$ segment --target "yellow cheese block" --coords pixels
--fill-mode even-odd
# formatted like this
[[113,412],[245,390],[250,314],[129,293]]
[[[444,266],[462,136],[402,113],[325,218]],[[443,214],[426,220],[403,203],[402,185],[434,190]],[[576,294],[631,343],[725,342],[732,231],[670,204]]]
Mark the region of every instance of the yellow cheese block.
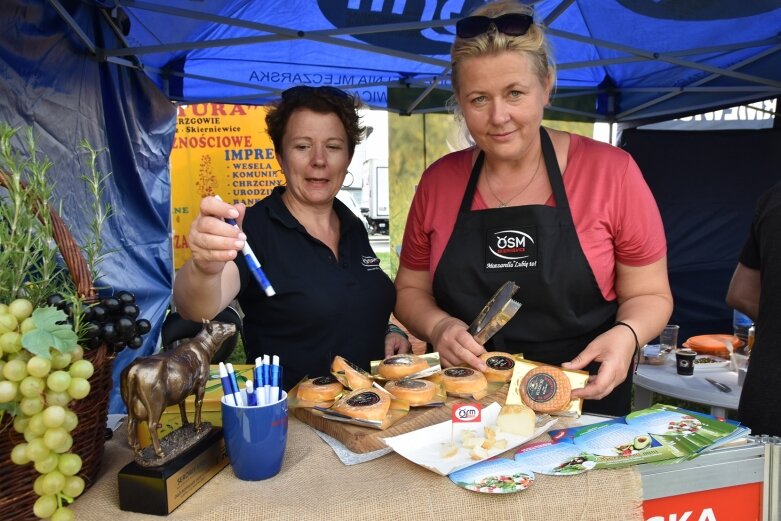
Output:
[[536,426],[536,414],[532,409],[524,405],[514,404],[506,404],[501,409],[498,415],[496,423],[501,432],[528,437],[534,433]]

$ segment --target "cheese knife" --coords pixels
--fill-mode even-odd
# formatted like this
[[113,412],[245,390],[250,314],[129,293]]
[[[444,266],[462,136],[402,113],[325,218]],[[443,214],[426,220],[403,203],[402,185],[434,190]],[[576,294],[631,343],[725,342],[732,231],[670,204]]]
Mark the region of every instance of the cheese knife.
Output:
[[728,393],[732,391],[730,387],[720,382],[714,380],[710,378],[706,378],[704,379],[713,385],[718,389],[723,392]]

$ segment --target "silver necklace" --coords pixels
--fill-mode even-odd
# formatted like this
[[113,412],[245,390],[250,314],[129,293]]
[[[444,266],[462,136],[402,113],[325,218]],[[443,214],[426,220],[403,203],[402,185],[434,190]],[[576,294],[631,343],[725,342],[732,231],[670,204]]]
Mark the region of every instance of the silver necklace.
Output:
[[537,165],[533,174],[531,178],[521,190],[509,199],[506,201],[502,201],[496,194],[491,186],[488,176],[486,176],[486,184],[489,190],[493,196],[499,203],[498,208],[504,208],[508,206],[513,200],[521,195],[532,183],[536,177],[539,171],[542,159],[542,155],[540,152]]

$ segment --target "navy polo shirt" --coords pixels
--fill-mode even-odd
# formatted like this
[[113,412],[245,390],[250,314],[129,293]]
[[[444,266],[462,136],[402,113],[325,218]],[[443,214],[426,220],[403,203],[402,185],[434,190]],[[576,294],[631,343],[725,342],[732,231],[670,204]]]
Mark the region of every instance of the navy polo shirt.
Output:
[[395,303],[395,291],[392,281],[383,271],[371,247],[363,223],[337,198],[333,204],[340,223],[339,260],[335,258],[329,247],[310,235],[288,210],[281,197],[286,187],[276,187],[269,196],[247,209],[242,229],[276,292],[275,296],[267,297],[249,271],[242,256],[236,262],[241,278],[241,288],[238,299],[245,316],[243,322],[248,364],[264,354],[278,355],[284,371],[284,387],[288,390],[305,376],[314,377],[329,374],[332,358],[338,354],[368,371],[372,360],[383,359],[385,330]]

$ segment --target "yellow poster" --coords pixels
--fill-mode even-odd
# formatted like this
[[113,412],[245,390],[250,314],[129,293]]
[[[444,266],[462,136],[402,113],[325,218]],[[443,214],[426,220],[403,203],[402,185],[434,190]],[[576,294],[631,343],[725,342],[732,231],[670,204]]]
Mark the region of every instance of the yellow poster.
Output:
[[272,142],[266,133],[265,119],[266,107],[254,106],[205,103],[178,106],[177,127],[171,157],[171,180],[174,266],[177,270],[191,257],[187,241],[190,225],[198,213],[201,199],[208,195],[217,195],[230,204],[242,203],[249,206],[269,195],[275,186],[285,184],[277,162]]

